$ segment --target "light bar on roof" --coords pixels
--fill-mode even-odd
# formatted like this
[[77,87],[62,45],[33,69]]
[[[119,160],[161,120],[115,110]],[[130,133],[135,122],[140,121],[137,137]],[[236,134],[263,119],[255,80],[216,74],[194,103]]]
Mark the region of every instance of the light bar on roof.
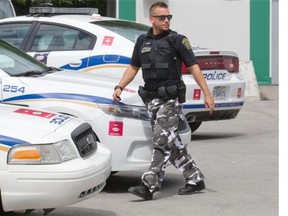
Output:
[[98,8],[72,8],[54,7],[30,7],[29,10],[30,14],[87,14],[98,13]]

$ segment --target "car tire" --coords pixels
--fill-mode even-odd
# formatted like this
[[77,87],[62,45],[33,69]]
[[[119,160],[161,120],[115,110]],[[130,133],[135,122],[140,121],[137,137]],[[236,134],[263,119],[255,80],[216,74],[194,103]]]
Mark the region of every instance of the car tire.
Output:
[[190,128],[192,133],[194,132],[201,126],[202,122],[203,121],[199,122],[195,122],[189,123]]

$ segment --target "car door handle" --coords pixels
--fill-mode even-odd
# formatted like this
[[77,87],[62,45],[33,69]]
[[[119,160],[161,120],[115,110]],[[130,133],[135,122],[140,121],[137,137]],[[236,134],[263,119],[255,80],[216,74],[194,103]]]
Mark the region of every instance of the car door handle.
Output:
[[80,59],[79,61],[71,62],[68,64],[72,67],[77,67],[81,66],[82,62]]

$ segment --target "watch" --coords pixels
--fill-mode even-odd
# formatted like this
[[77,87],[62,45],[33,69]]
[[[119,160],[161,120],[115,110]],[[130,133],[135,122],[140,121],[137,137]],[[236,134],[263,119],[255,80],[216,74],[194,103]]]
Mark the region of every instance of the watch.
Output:
[[120,85],[116,85],[114,88],[114,90],[118,89],[119,88],[122,92],[123,90],[123,89]]

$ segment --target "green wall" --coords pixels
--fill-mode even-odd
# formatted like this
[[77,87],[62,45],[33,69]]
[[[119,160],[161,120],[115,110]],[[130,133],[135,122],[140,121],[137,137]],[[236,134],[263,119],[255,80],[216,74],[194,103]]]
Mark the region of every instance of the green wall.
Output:
[[119,5],[119,17],[120,19],[124,19],[134,21],[136,21],[136,0],[120,0],[118,1]]
[[270,9],[270,0],[250,0],[250,58],[253,62],[255,72],[257,78],[258,84],[271,84],[271,79],[269,74],[270,68]]

